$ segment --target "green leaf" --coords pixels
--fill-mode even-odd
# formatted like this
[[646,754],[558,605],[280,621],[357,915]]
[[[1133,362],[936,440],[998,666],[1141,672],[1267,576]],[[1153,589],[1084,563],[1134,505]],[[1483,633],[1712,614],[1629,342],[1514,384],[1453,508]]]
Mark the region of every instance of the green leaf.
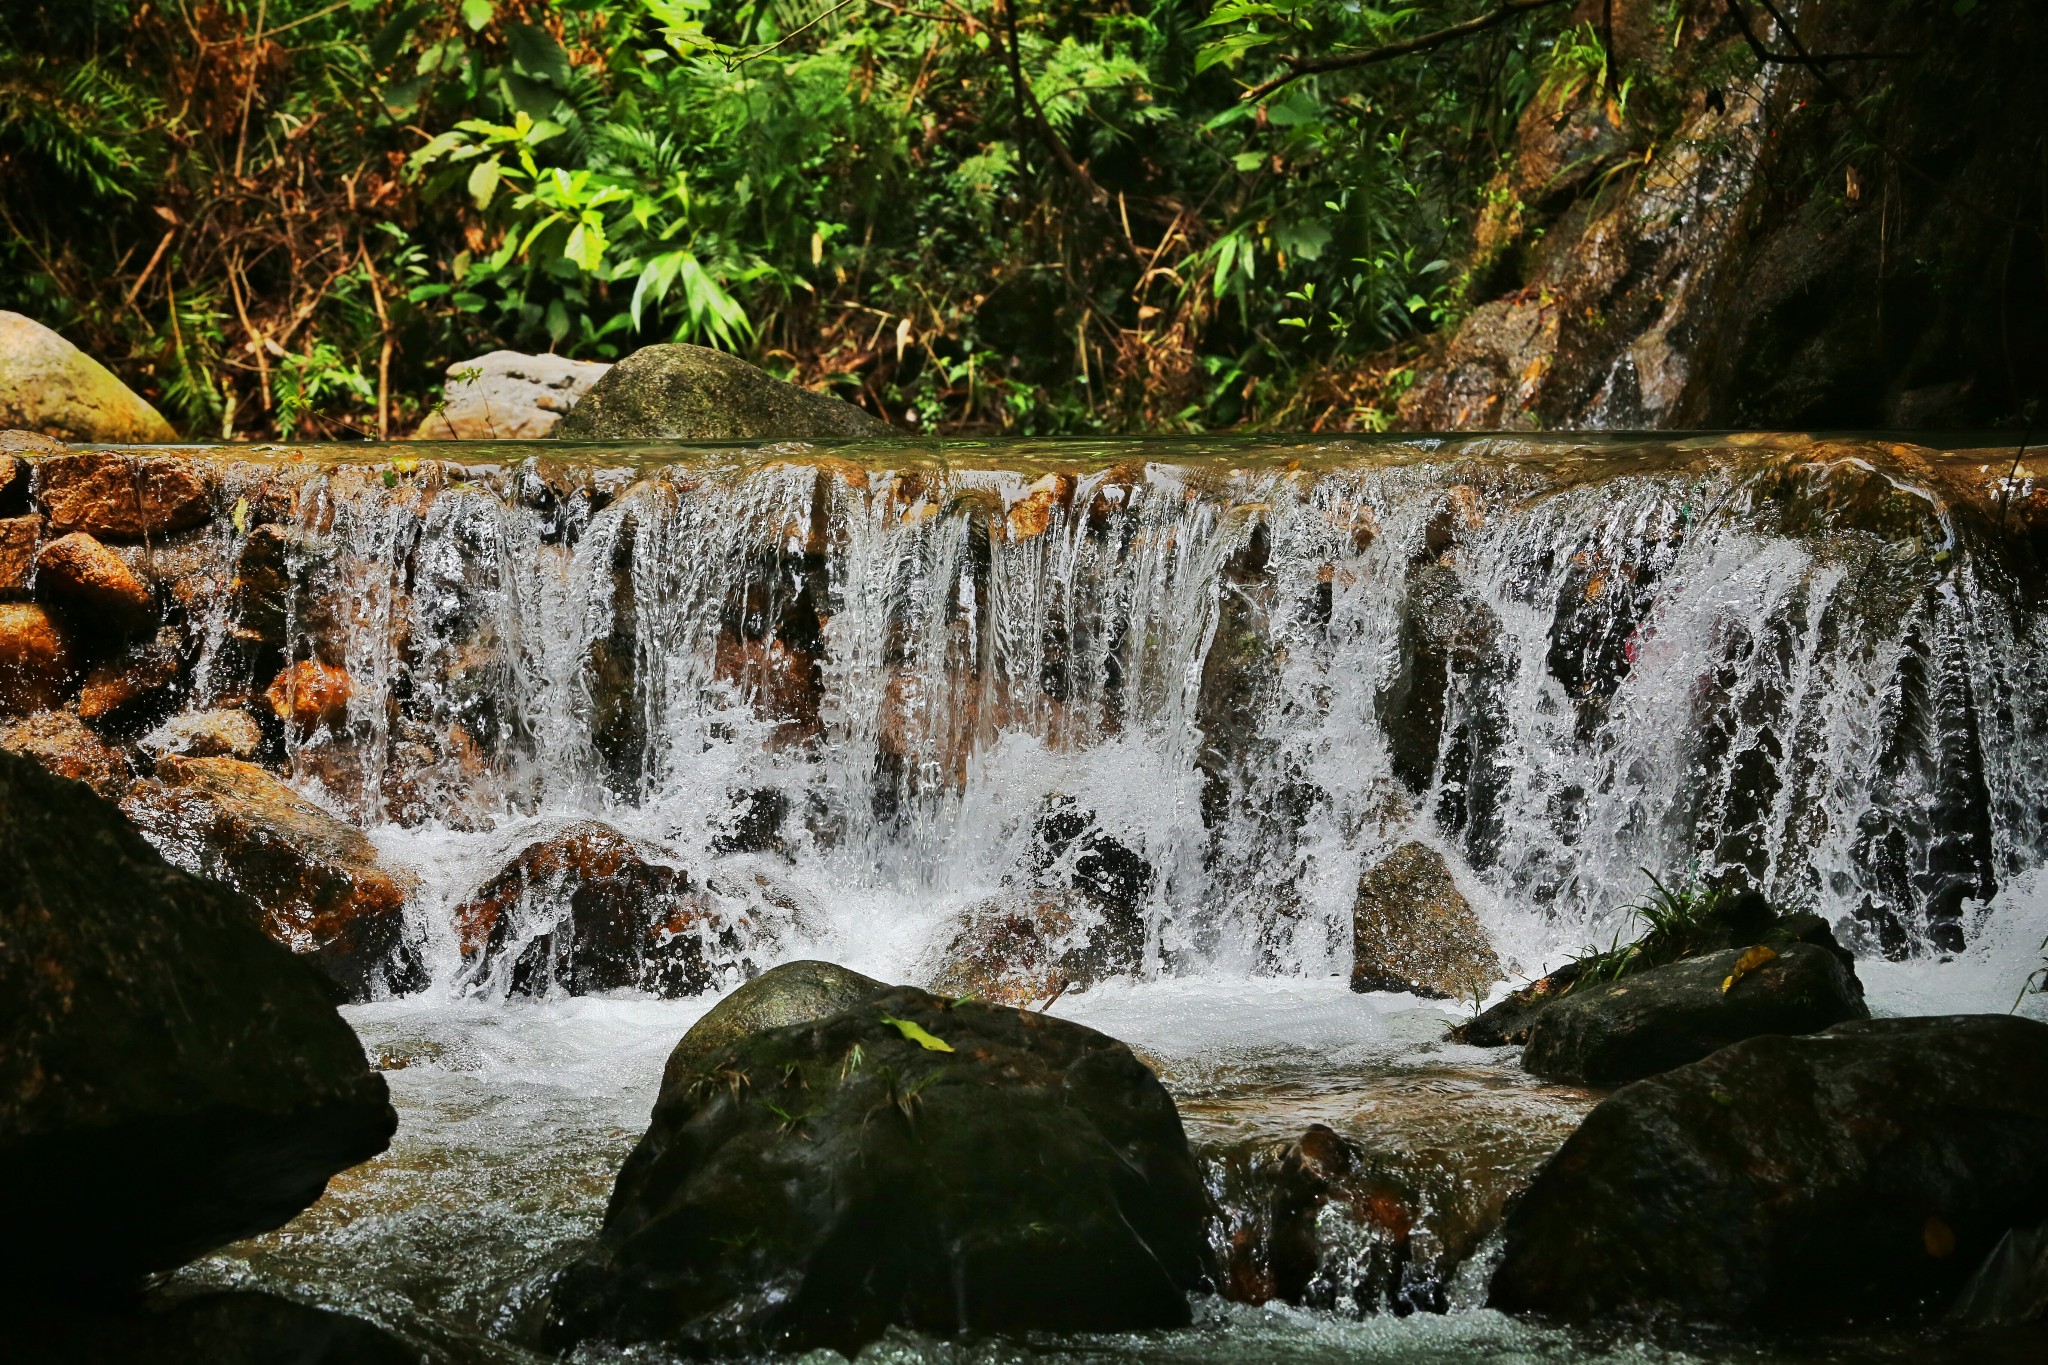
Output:
[[478,210],[486,209],[494,196],[500,179],[501,165],[500,157],[494,157],[479,163],[472,169],[467,182],[467,190]]
[[463,20],[472,31],[479,31],[489,23],[495,14],[495,7],[491,0],[463,0],[460,8]]
[[372,65],[381,69],[392,63],[401,47],[422,18],[434,7],[423,2],[401,7],[372,37],[368,49]]
[[567,54],[547,31],[533,24],[515,22],[504,25],[504,32],[515,65],[524,75],[551,83],[558,88],[566,88],[571,80],[571,67]]
[[904,1038],[919,1045],[926,1050],[950,1053],[956,1051],[953,1047],[928,1032],[915,1022],[901,1019],[887,1014],[880,1014],[881,1021],[897,1028]]

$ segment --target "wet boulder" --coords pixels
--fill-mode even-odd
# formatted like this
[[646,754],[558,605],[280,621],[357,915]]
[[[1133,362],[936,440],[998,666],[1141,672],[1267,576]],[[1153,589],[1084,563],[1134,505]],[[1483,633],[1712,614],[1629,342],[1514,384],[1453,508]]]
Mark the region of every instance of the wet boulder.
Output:
[[176,433],[160,414],[105,367],[56,332],[19,313],[0,311],[0,427],[21,429],[64,440],[136,443],[176,441]]
[[316,1200],[331,1175],[383,1151],[397,1123],[384,1086],[317,975],[255,929],[254,910],[239,893],[172,867],[141,838],[112,804],[18,756],[0,752],[0,1000],[0,1249],[0,1293],[34,1296],[40,1286],[115,1286],[179,1264],[220,1245],[278,1227]]
[[890,985],[835,964],[810,959],[780,964],[732,991],[693,1025],[671,1053],[664,1070],[663,1089],[682,1080],[702,1068],[706,1058],[755,1033],[826,1018],[893,989]]
[[58,706],[67,697],[81,658],[70,631],[45,607],[26,603],[0,603],[0,714],[29,712]]
[[41,518],[32,515],[0,518],[0,593],[13,594],[26,593],[32,581],[38,540],[41,530]]
[[59,536],[82,530],[102,539],[129,541],[164,536],[206,524],[213,516],[211,489],[198,464],[178,456],[97,451],[84,451],[45,458],[36,465],[37,491],[51,532]]
[[1807,1034],[1869,1015],[1855,971],[1825,949],[1803,942],[1776,947],[1760,945],[1696,957],[1577,990],[1542,1012],[1530,1026],[1523,1062],[1528,1071],[1549,1080],[1596,1086],[1622,1085],[1702,1058],[1731,1043],[1765,1034]]
[[777,943],[786,909],[760,897],[733,896],[695,878],[663,851],[599,822],[584,821],[526,846],[453,912],[466,979],[471,990],[532,996],[634,990],[672,998],[698,994],[755,971],[755,956]]
[[1413,839],[1395,849],[1360,877],[1353,912],[1354,959],[1350,983],[1353,991],[1404,991],[1431,998],[1471,999],[1483,995],[1503,975],[1500,963],[1470,904],[1458,889],[1444,855]]
[[264,769],[236,759],[172,756],[157,762],[157,780],[139,784],[122,808],[144,833],[175,862],[241,890],[253,903],[263,930],[317,967],[346,999],[360,1001],[417,990],[426,984],[419,946],[406,928],[405,909],[415,886],[411,876],[386,867],[367,835],[307,800]]
[[684,343],[643,347],[610,368],[554,428],[554,437],[570,440],[725,440],[850,438],[887,436],[891,428],[852,404],[784,382],[731,355]]
[[545,1334],[556,1348],[591,1339],[666,1342],[688,1349],[829,1347],[849,1354],[893,1325],[948,1335],[968,1331],[1109,1331],[1175,1327],[1189,1322],[1188,1295],[1204,1278],[1204,1191],[1171,1096],[1122,1043],[1079,1025],[1001,1006],[948,1002],[905,986],[822,1020],[750,1034],[663,1086],[649,1130],[623,1166],[596,1246],[563,1271],[551,1287]]
[[938,994],[1024,1006],[1045,1002],[1068,989],[1084,990],[1103,979],[1134,971],[1142,959],[1143,929],[1112,921],[1090,897],[1068,890],[1019,889],[1007,892],[963,910],[947,923],[920,975]]
[[1770,1035],[1739,1042],[1700,1061],[1625,1087],[1604,1101],[1551,1159],[1503,1225],[1503,1254],[1489,1286],[1492,1307],[1564,1318],[1656,1317],[1743,1326],[1806,1326],[1941,1313],[2009,1229],[2048,1220],[2048,1025],[2006,1015],[1860,1020],[1805,1037]]
[[491,440],[544,438],[550,436],[561,419],[610,368],[609,364],[547,354],[533,355],[501,350],[448,366],[442,404],[422,421],[413,438],[425,440]]
[[124,754],[94,733],[75,715],[66,711],[45,711],[15,721],[0,723],[0,747],[34,761],[53,774],[82,782],[106,799],[119,800],[134,783],[134,775]]
[[285,668],[274,678],[264,693],[264,701],[275,716],[302,735],[310,735],[323,728],[337,728],[347,719],[348,707],[354,691],[352,678],[343,668],[309,658]]
[[95,634],[116,637],[127,635],[148,622],[153,612],[153,593],[124,560],[88,533],[73,532],[46,543],[37,556],[37,588],[66,611],[74,624]]
[[177,755],[201,758],[222,757],[248,761],[256,760],[264,745],[265,737],[256,719],[243,709],[219,708],[212,710],[182,714],[171,718],[140,741],[142,749],[158,757]]

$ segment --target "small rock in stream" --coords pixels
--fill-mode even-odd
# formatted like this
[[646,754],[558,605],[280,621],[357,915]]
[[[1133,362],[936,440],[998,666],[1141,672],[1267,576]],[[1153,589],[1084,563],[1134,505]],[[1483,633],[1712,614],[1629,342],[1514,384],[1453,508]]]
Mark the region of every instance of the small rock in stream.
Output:
[[1424,997],[1470,999],[1484,994],[1502,975],[1499,960],[1442,854],[1413,839],[1395,849],[1359,878],[1353,912],[1354,959],[1350,988],[1355,991],[1408,991]]
[[710,440],[801,439],[889,436],[890,427],[852,404],[781,381],[734,356],[694,345],[662,344],[642,348],[611,367],[552,430],[555,437],[568,440]]
[[1203,1281],[1205,1193],[1171,1096],[1123,1043],[1061,1019],[973,1001],[956,1005],[904,986],[827,1018],[745,1036],[664,1085],[649,1129],[622,1169],[597,1245],[558,1275],[550,1290],[544,1335],[555,1350],[588,1340],[667,1342],[687,1350],[830,1347],[849,1354],[893,1325],[949,1335],[965,1331],[1115,1331],[1182,1326],[1191,1318],[1187,1294]]

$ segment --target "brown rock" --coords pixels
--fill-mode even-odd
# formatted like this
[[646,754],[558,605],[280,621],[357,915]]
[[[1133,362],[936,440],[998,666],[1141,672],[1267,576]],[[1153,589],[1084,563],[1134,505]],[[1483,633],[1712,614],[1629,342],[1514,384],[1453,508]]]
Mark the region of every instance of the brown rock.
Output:
[[33,515],[0,519],[0,593],[24,593],[29,586],[35,559],[35,551],[40,531],[40,518]]
[[[0,457],[53,455],[69,453],[70,447],[61,441],[35,431],[16,429],[0,430]],[[0,488],[5,488],[5,480],[0,480]]]
[[39,495],[54,533],[81,531],[116,539],[140,539],[197,527],[213,516],[209,485],[193,462],[180,457],[89,451],[50,457],[39,464]]
[[32,759],[53,774],[83,782],[107,799],[121,799],[133,784],[133,774],[121,753],[103,741],[68,711],[44,711],[0,727],[0,747]]
[[234,709],[218,709],[175,716],[142,741],[144,748],[159,756],[174,754],[198,758],[226,757],[248,761],[257,757],[263,745],[263,732],[256,720],[245,711]]
[[37,586],[71,612],[78,623],[124,633],[148,618],[153,604],[150,590],[121,558],[88,533],[74,532],[47,543],[37,556]]
[[1403,844],[1360,878],[1354,909],[1354,962],[1351,984],[1353,991],[1403,990],[1427,997],[1472,999],[1502,977],[1500,964],[1470,905],[1459,891],[1442,855],[1417,841]]
[[1029,540],[1045,533],[1052,521],[1055,512],[1070,505],[1077,481],[1071,476],[1064,474],[1048,474],[1033,483],[1023,498],[1009,508],[1004,520],[1008,539],[1014,542]]
[[157,763],[158,781],[141,784],[122,807],[132,821],[173,861],[241,890],[256,902],[264,930],[322,971],[350,999],[359,1001],[417,989],[426,983],[418,951],[405,934],[405,907],[416,883],[384,867],[372,842],[361,832],[303,798],[267,771],[236,759],[169,756]]
[[60,624],[43,606],[23,603],[0,603],[0,713],[19,713],[50,708],[60,704],[74,675],[76,654],[69,636]]
[[779,723],[775,739],[786,743],[818,735],[824,680],[817,660],[810,652],[788,646],[778,639],[752,640],[729,634],[721,637],[715,650],[714,676],[734,687],[762,718]]
[[79,696],[78,714],[87,721],[98,722],[134,713],[137,709],[165,703],[180,681],[182,669],[179,651],[180,639],[175,629],[163,629],[151,645],[93,668],[87,675]]
[[290,666],[279,673],[264,694],[266,703],[279,718],[306,734],[322,726],[338,726],[346,719],[348,703],[353,694],[352,680],[344,669],[315,660],[305,660]]
[[1143,923],[1110,914],[1087,892],[1060,887],[1010,892],[965,910],[954,922],[948,940],[922,976],[935,994],[1027,1007],[1068,990],[1081,990],[1137,965],[1143,949]]
[[666,861],[666,854],[598,822],[581,822],[525,848],[452,914],[471,989],[526,995],[581,994],[632,988],[668,997],[694,995],[758,969],[748,953],[757,943],[774,941],[778,926],[767,919],[780,909],[763,897],[750,912]]

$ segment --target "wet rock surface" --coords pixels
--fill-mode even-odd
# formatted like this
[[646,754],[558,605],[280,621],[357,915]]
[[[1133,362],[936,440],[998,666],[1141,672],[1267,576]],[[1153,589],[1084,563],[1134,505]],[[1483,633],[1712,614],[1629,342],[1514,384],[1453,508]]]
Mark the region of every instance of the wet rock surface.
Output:
[[1503,1255],[1489,1288],[1492,1306],[1571,1319],[1652,1316],[1747,1326],[1820,1325],[1940,1314],[2009,1229],[2041,1222],[2048,1213],[2048,1025],[2005,1015],[1863,1020],[1805,1037],[1765,1036],[1732,1045],[1701,1061],[1623,1088],[1602,1103],[1550,1161],[1505,1222]]
[[244,893],[259,911],[262,929],[315,966],[347,1000],[363,1000],[415,990],[426,983],[419,950],[408,933],[404,911],[413,888],[410,876],[387,869],[370,840],[360,831],[312,803],[260,767],[231,758],[170,757],[158,761],[155,780],[139,785],[122,809],[166,855]]
[[754,967],[754,955],[775,942],[780,925],[767,920],[776,908],[765,902],[750,913],[674,864],[671,855],[598,822],[585,821],[527,846],[452,913],[470,988],[531,996],[637,990],[672,998],[698,994]]
[[789,438],[844,438],[890,434],[889,426],[847,402],[785,383],[733,356],[693,345],[667,344],[642,348],[613,366],[554,429],[553,435],[564,440],[743,440]]
[[547,354],[533,355],[501,350],[468,360],[458,361],[448,366],[443,405],[420,422],[415,440],[492,440],[548,438],[562,418],[611,367],[607,364]]
[[85,726],[75,714],[46,710],[13,722],[0,722],[0,748],[33,760],[55,775],[85,783],[102,797],[117,801],[126,795],[136,779],[125,754]]
[[0,1019],[0,1272],[6,1294],[35,1296],[42,1287],[114,1287],[284,1222],[318,1198],[329,1176],[383,1150],[396,1122],[385,1088],[315,974],[258,931],[242,896],[170,866],[139,837],[111,803],[12,754],[0,753],[0,993],[10,1004]]
[[0,602],[0,714],[17,714],[56,707],[66,698],[82,657],[69,631],[47,608],[33,604]]
[[620,1174],[597,1248],[562,1273],[550,1292],[547,1337],[560,1346],[586,1339],[853,1350],[894,1324],[932,1332],[1132,1329],[1186,1324],[1187,1297],[1204,1272],[1202,1187],[1171,1098],[1127,1047],[1095,1031],[1041,1015],[975,1003],[952,1005],[915,988],[900,988],[826,1019],[747,1036],[664,1088],[650,1128]]
[[38,587],[74,614],[76,621],[104,633],[125,634],[149,621],[154,603],[150,589],[123,560],[87,532],[73,532],[46,543],[36,556]]
[[136,540],[170,534],[203,525],[213,517],[210,486],[197,465],[189,459],[165,455],[140,455],[94,450],[52,456],[36,462],[37,495],[52,533],[59,536],[80,531],[112,540]]
[[1502,974],[1498,958],[1470,905],[1459,890],[1443,855],[1419,842],[1408,841],[1395,849],[1360,877],[1353,913],[1352,990],[1408,991],[1431,998],[1472,999],[1483,995]]
[[0,426],[64,440],[123,442],[163,442],[176,440],[176,434],[165,419],[104,366],[51,329],[18,313],[0,311]]
[[1620,981],[1578,988],[1533,1019],[1522,1064],[1532,1073],[1554,1081],[1593,1086],[1621,1085],[1698,1060],[1741,1039],[1770,1034],[1808,1034],[1868,1015],[1860,982],[1830,951],[1812,944],[1795,943],[1782,946],[1731,949],[1628,975]]
[[728,994],[690,1028],[671,1053],[663,1072],[663,1088],[682,1083],[703,1070],[708,1058],[758,1032],[825,1019],[893,989],[889,984],[826,961],[800,960],[775,966]]

